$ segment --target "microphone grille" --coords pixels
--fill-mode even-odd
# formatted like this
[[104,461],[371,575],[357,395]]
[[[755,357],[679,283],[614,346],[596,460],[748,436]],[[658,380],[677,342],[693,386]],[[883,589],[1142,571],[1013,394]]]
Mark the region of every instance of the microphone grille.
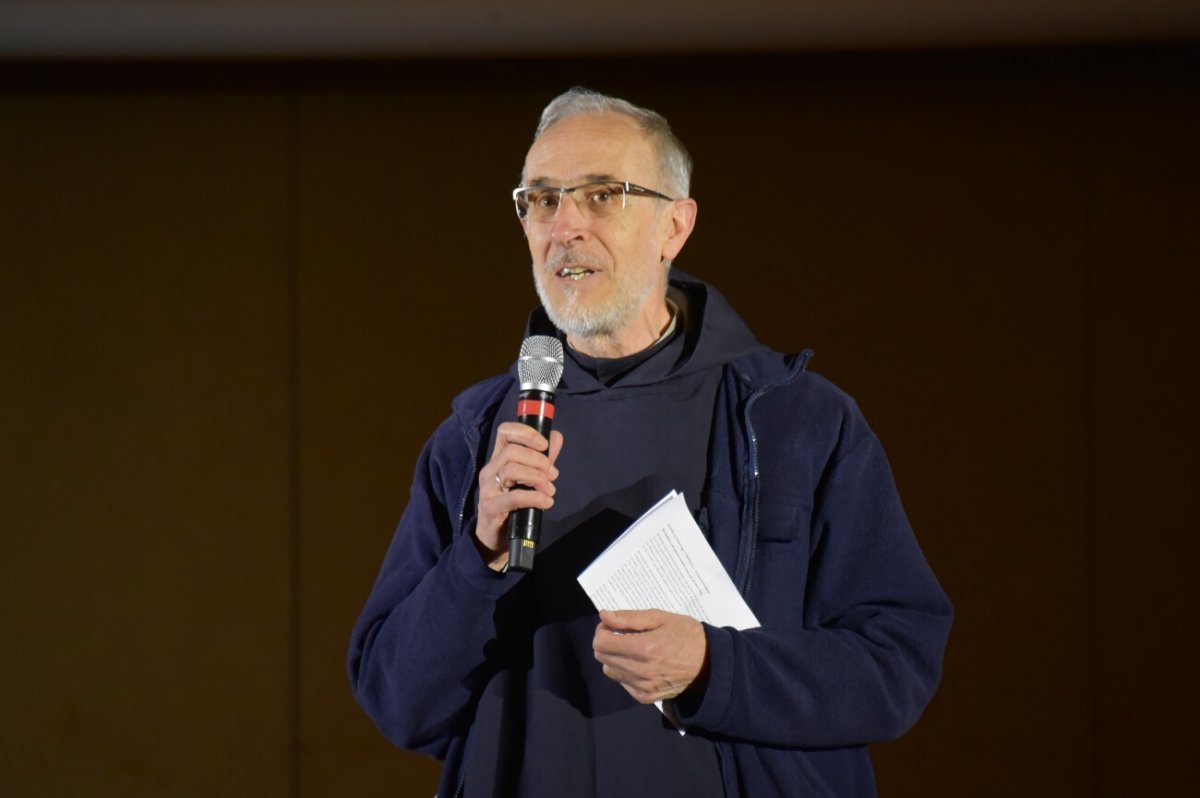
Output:
[[521,390],[541,390],[551,392],[555,390],[563,372],[564,353],[561,341],[553,336],[536,335],[525,338],[521,345],[517,367],[519,381]]

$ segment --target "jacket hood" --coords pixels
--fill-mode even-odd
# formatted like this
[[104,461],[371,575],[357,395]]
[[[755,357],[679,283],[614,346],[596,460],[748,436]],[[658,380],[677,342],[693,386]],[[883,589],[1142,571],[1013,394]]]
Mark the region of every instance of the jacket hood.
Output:
[[[640,375],[637,369],[619,383],[624,387],[632,387],[723,366],[742,356],[767,349],[765,345],[757,341],[749,328],[718,290],[703,281],[674,268],[670,270],[668,296],[679,305],[682,319],[682,345],[674,362],[665,374],[655,369]],[[524,335],[554,335],[567,346],[565,333],[555,327],[541,306],[531,312]],[[565,392],[603,388],[598,382],[594,385],[580,385],[562,386]],[[516,375],[514,363],[511,373]]]

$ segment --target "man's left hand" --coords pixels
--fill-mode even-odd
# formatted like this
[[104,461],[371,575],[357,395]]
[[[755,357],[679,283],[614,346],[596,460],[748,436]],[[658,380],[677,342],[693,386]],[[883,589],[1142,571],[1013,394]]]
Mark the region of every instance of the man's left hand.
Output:
[[693,618],[658,610],[638,610],[614,611],[602,610],[593,643],[595,658],[602,664],[604,674],[620,684],[638,702],[645,704],[676,697],[696,681],[704,669],[707,651],[706,637],[701,623]]

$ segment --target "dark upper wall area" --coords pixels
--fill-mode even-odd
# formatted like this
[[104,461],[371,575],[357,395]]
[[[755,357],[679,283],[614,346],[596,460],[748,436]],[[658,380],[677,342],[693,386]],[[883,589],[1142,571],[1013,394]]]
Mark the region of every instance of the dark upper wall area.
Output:
[[0,59],[137,58],[364,58],[707,53],[1160,42],[1193,39],[1200,35],[1200,5],[1190,0],[979,0],[911,0],[902,4],[887,0],[836,3],[807,0],[745,0],[735,3],[702,3],[691,0],[611,0],[598,4],[563,3],[558,0],[520,0],[506,4],[482,0],[336,0],[244,0],[235,3],[204,0],[5,0],[0,27]]

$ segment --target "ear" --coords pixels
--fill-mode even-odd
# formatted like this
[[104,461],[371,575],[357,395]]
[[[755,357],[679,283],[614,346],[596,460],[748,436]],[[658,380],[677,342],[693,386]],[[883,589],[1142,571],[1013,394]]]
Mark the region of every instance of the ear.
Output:
[[696,201],[690,197],[674,201],[672,212],[668,218],[664,219],[665,231],[661,254],[662,260],[669,261],[674,259],[678,255],[694,228],[698,209]]

